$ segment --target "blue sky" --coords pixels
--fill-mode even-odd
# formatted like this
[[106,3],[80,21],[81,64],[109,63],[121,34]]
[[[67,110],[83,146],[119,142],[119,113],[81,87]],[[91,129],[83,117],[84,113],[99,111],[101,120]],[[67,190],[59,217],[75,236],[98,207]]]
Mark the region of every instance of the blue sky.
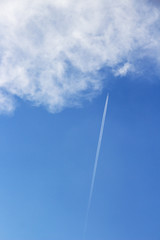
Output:
[[109,0],[83,0],[79,1],[69,0],[56,1],[22,0],[7,1],[0,3],[0,180],[0,240],[82,240],[85,219],[96,151],[104,105],[107,93],[110,95],[107,114],[99,159],[85,240],[160,240],[160,234],[160,192],[159,188],[160,176],[160,153],[159,149],[160,137],[160,79],[159,71],[160,61],[159,56],[160,46],[159,41],[160,7],[157,1],[117,0],[113,2]]
[[[93,101],[80,108],[68,109],[58,114],[51,114],[41,108],[32,107],[27,103],[21,103],[13,116],[1,116],[0,121],[1,134],[0,141],[0,226],[0,238],[4,240],[35,240],[52,239],[67,240],[82,239],[82,233],[95,154],[100,125],[107,89]],[[116,79],[110,88],[110,96],[107,116],[98,167],[90,214],[86,239],[135,240],[158,240],[160,236],[159,229],[160,219],[159,221],[160,207],[159,203],[160,193],[159,187],[160,177],[159,171],[160,167],[159,157],[160,127],[159,95],[160,84],[145,83],[145,77],[134,82],[127,78]]]

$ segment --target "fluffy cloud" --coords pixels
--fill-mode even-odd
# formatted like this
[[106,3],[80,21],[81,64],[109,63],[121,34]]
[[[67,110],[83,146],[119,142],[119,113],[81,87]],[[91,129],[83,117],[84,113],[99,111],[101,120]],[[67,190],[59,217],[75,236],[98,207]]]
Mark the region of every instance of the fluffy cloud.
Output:
[[125,75],[131,68],[136,60],[144,58],[145,56],[154,57],[159,61],[160,37],[159,27],[160,23],[160,11],[156,4],[150,2],[134,0],[82,0],[78,1],[74,0],[13,0],[0,1],[0,106],[0,112],[12,112],[14,108],[15,97],[30,101],[36,105],[44,105],[49,111],[54,112],[59,111],[65,107],[79,104],[82,98],[91,98],[102,89],[102,80],[99,73],[101,69],[107,67],[111,68],[116,75]]

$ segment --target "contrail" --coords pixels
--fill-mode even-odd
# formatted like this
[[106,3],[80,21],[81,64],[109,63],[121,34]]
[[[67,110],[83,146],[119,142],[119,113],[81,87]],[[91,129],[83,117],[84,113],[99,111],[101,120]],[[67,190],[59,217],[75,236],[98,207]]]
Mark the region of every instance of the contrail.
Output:
[[94,166],[93,171],[91,184],[89,197],[87,210],[86,215],[84,230],[84,232],[83,239],[85,240],[86,233],[88,221],[89,214],[91,203],[93,192],[94,187],[95,179],[97,168],[99,156],[101,145],[102,139],[104,128],[105,121],[107,110],[108,102],[109,98],[109,94],[107,94],[106,101],[105,103],[103,115],[101,125],[99,136],[97,148],[96,153]]

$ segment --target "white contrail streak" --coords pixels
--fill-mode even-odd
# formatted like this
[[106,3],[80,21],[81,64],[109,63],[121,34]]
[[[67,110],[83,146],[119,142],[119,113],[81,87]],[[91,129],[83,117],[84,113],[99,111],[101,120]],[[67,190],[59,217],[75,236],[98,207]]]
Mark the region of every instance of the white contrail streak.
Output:
[[109,98],[109,94],[107,94],[106,101],[105,103],[103,115],[101,125],[99,136],[97,148],[96,153],[95,161],[93,171],[91,184],[89,197],[87,210],[86,215],[84,230],[84,232],[83,239],[85,240],[85,238],[87,227],[89,214],[91,203],[93,192],[95,180],[97,168],[99,156],[101,145],[102,139],[104,128],[105,121],[107,110],[108,102]]

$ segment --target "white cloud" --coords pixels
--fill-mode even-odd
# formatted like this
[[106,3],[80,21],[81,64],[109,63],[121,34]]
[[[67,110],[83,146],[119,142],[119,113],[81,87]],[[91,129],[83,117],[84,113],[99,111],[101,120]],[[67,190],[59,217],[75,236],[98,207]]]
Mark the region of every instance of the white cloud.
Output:
[[6,96],[4,92],[3,94],[0,90],[0,112],[2,113],[6,113],[4,114],[9,113],[10,113],[14,110],[15,106],[14,105],[14,101],[11,96],[6,95],[8,96]]
[[117,68],[119,69],[114,70],[114,75],[117,76],[125,76],[128,72],[129,71],[133,70],[133,68],[131,64],[127,62],[128,63],[126,63],[121,67]]
[[[136,59],[145,57],[150,55],[158,60],[158,53],[160,49],[159,39],[160,39],[159,25],[160,21],[160,12],[159,8],[146,1],[130,0],[82,0],[78,1],[74,0],[31,0],[6,0],[0,2],[0,105],[1,103],[0,111],[12,111],[14,108],[14,97],[16,97],[28,100],[37,105],[44,105],[52,112],[58,111],[67,106],[77,105],[82,97],[87,98],[101,90],[102,86],[102,81],[97,72],[104,67],[111,67],[113,71],[119,71],[119,75],[125,75]],[[121,69],[117,70],[119,65],[123,66]],[[126,63],[130,65],[124,65]]]

